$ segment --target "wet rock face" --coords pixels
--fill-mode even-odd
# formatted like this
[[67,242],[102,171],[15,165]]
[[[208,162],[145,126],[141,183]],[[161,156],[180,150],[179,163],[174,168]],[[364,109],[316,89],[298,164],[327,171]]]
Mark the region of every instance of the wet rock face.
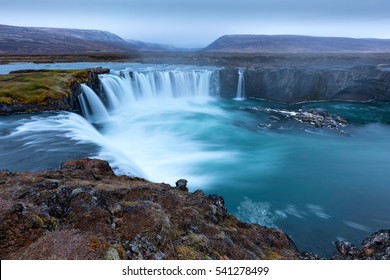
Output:
[[355,259],[372,260],[390,260],[390,230],[381,230],[374,233],[369,237],[362,242],[362,246],[360,249],[353,244],[346,241],[339,241],[335,243],[338,253],[332,259],[351,260]]
[[73,99],[64,97],[55,100],[53,99],[48,99],[51,103],[46,105],[36,104],[8,104],[0,103],[0,115],[5,115],[19,113],[33,112],[52,111],[73,111]]
[[223,198],[217,195],[205,196],[201,190],[191,193],[186,190],[186,179],[178,180],[177,187],[149,182],[143,179],[123,176],[115,176],[107,162],[93,159],[70,160],[63,164],[60,170],[32,173],[13,173],[0,170],[0,259],[7,259],[240,259],[298,259],[299,252],[284,233],[279,230],[243,223],[227,213]]
[[93,89],[96,94],[105,102],[107,101],[103,89],[102,85],[99,78],[99,75],[104,74],[106,74],[110,72],[110,69],[107,68],[97,67],[96,68],[90,69],[88,73],[88,78],[87,85],[92,89]]
[[[341,68],[336,64],[326,67],[319,65],[305,65],[289,67],[278,66],[261,68],[247,68],[244,73],[245,79],[245,96],[287,103],[293,103],[309,101],[330,100],[340,100],[369,101],[373,100],[384,101],[390,101],[390,72],[378,70],[375,66],[368,66],[345,68]],[[225,68],[220,71],[220,91],[222,97],[232,98],[236,97],[237,86],[238,82],[238,68]]]

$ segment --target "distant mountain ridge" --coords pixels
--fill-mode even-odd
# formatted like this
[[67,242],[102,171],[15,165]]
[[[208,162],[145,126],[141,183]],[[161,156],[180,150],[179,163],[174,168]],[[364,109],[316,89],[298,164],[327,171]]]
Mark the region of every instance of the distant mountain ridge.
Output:
[[0,54],[20,55],[25,54],[31,55],[38,54],[42,55],[49,54],[115,53],[144,52],[208,52],[265,53],[346,53],[356,52],[390,53],[390,39],[361,39],[334,37],[320,37],[289,35],[224,35],[203,49],[190,49],[178,48],[171,45],[152,43],[135,40],[125,40],[118,36],[107,31],[79,29],[36,27],[23,27],[4,25],[0,25]]
[[326,52],[390,52],[390,39],[360,39],[337,37],[317,37],[309,36],[287,35],[224,35],[203,49],[203,51],[210,52],[252,52],[297,53]]
[[140,50],[138,45],[127,42],[120,37],[112,33],[106,31],[78,29],[56,28],[34,27],[23,27],[4,25],[0,25],[0,54],[49,54],[86,53],[109,52],[117,53],[118,52],[131,52]]
[[136,46],[141,51],[163,52],[166,51],[181,51],[184,49],[178,48],[172,45],[155,43],[140,41],[138,40],[126,39],[126,41]]

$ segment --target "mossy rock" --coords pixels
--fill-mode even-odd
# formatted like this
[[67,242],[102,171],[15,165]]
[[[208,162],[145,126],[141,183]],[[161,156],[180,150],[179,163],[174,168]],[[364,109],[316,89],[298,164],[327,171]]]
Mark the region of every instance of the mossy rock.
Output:
[[82,83],[88,81],[88,70],[30,70],[17,72],[4,75],[0,75],[0,103],[7,105],[23,105],[32,104],[43,105],[45,106],[56,101],[65,98],[69,98],[71,94],[70,85],[74,82]]

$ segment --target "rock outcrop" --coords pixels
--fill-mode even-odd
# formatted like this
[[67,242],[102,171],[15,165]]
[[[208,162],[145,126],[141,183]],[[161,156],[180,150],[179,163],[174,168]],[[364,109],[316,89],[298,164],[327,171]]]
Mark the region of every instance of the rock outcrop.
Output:
[[287,110],[275,109],[259,107],[253,106],[255,107],[243,108],[245,110],[265,112],[272,114],[268,118],[267,123],[261,123],[257,126],[260,128],[278,128],[283,122],[291,120],[321,128],[340,129],[348,125],[348,121],[344,118],[342,116],[329,114],[326,110],[318,108],[310,109],[299,109],[295,111]]
[[[80,159],[65,162],[59,170],[40,172],[19,172],[0,171],[0,259],[245,259],[294,259],[315,260],[323,258],[310,252],[300,253],[290,238],[280,230],[242,222],[227,212],[223,198],[218,195],[206,195],[200,190],[188,192],[186,179],[178,180],[175,187],[162,183],[156,184],[143,179],[115,175],[107,162],[94,159]],[[360,249],[353,244],[345,241],[339,241],[335,243],[338,252],[331,259],[390,259],[390,230],[380,230],[363,241]]]
[[362,241],[362,248],[359,248],[353,244],[349,242],[345,241],[338,241],[335,243],[338,253],[333,256],[333,259],[342,260],[354,260],[358,259],[363,260],[390,260],[390,230],[381,230],[374,233],[369,237]]
[[34,173],[14,173],[0,170],[0,259],[7,259],[297,259],[300,255],[292,241],[280,230],[241,222],[226,212],[223,198],[217,195],[206,196],[202,191],[188,192],[185,180],[178,180],[177,187],[149,182],[143,179],[115,175],[106,161],[92,159],[68,160],[59,170]]
[[107,73],[111,70],[99,67],[97,68],[82,70],[27,70],[15,71],[5,75],[0,75],[0,114],[7,114],[33,112],[58,110],[65,111],[73,111],[78,109],[78,102],[77,97],[81,92],[80,84],[84,83],[88,85],[96,91],[101,93],[101,84],[97,75]]

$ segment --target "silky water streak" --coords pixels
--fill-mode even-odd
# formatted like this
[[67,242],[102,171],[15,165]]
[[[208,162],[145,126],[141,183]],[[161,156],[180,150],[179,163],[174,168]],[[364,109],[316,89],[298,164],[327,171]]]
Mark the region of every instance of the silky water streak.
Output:
[[[101,148],[98,157],[109,161],[117,173],[142,177],[159,182],[164,181],[172,184],[180,177],[184,177],[197,186],[205,184],[205,180],[211,179],[207,174],[203,174],[195,167],[203,162],[221,160],[229,154],[221,149],[208,148],[204,142],[196,139],[200,135],[205,134],[215,122],[217,116],[223,117],[224,111],[218,107],[215,97],[219,96],[219,72],[216,68],[196,69],[183,67],[174,69],[147,69],[136,70],[130,69],[115,71],[100,76],[103,92],[101,101],[96,93],[91,95],[92,88],[82,85],[83,93],[79,97],[80,104],[84,117],[96,126],[105,140],[96,144]],[[186,120],[183,124],[180,119]]]

